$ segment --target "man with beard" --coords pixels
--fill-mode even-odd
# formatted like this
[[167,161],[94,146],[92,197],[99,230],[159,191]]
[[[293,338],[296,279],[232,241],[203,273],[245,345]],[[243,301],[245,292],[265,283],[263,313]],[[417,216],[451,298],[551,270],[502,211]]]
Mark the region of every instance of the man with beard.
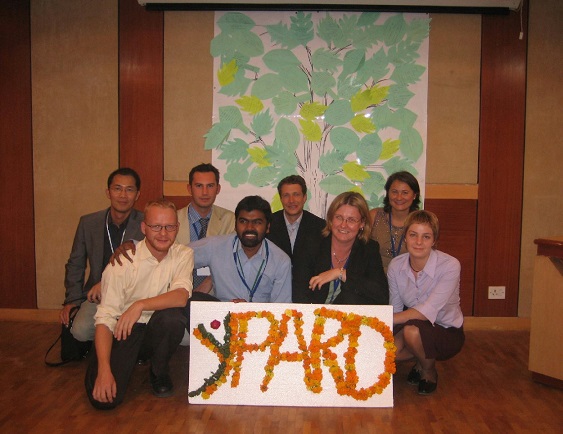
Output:
[[216,298],[221,301],[245,302],[273,302],[288,303],[292,302],[291,277],[291,260],[277,245],[265,239],[271,222],[271,209],[269,203],[260,196],[247,196],[238,203],[235,212],[235,227],[236,235],[223,235],[205,238],[188,244],[194,251],[194,268],[210,267]]

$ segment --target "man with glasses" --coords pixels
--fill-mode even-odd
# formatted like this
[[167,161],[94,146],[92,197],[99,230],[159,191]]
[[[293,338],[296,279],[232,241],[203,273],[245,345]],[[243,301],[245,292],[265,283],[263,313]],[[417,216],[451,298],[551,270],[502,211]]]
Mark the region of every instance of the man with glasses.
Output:
[[[234,232],[235,226],[235,216],[233,212],[214,204],[217,196],[221,190],[219,169],[208,163],[202,163],[192,168],[189,174],[188,191],[192,199],[188,206],[178,210],[178,220],[180,224],[176,242],[187,245],[191,242],[212,236],[230,234]],[[200,300],[213,300],[213,282],[210,273],[209,267],[195,267],[193,273],[193,298]],[[122,262],[120,255],[129,261],[135,253],[135,244],[127,241],[116,253],[111,260],[112,264],[118,263],[120,266]]]
[[322,231],[326,224],[325,220],[305,210],[304,206],[307,200],[307,187],[304,179],[298,175],[290,175],[281,180],[277,187],[283,209],[274,213],[272,217],[272,221],[267,238],[277,245],[290,257],[292,262],[293,290],[292,298],[294,303],[308,303],[308,295],[298,290],[295,284],[295,277],[302,274],[301,267],[312,257],[316,255],[322,239]]
[[110,409],[122,403],[134,366],[141,352],[150,359],[150,380],[153,392],[158,397],[172,396],[173,385],[169,373],[169,361],[182,339],[187,324],[183,309],[192,291],[193,251],[188,247],[175,242],[178,228],[177,210],[173,203],[165,199],[148,202],[145,208],[145,218],[140,227],[146,238],[138,243],[132,262],[124,261],[122,266],[105,268],[102,278],[102,297],[95,316],[95,353],[87,370],[85,384],[88,397],[93,406],[99,409]]
[[[101,279],[102,273],[115,249],[126,239],[142,240],[141,223],[143,219],[143,213],[136,210],[134,206],[140,195],[140,176],[131,168],[119,168],[108,176],[106,195],[110,201],[109,208],[81,217],[78,225],[69,259],[66,265],[65,282],[66,293],[63,307],[59,316],[61,323],[68,326],[70,322],[71,310],[76,307],[80,307],[72,324],[71,332],[76,341],[74,348],[62,348],[68,359],[79,359],[86,354],[94,337],[94,316],[97,304],[100,300],[99,285],[95,286],[98,290],[92,289]],[[89,275],[86,281],[85,276],[87,267],[89,267]]]

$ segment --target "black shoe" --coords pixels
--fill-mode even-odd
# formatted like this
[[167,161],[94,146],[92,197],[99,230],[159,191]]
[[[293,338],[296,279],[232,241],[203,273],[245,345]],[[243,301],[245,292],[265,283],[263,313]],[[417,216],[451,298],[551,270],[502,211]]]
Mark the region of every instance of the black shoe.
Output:
[[436,382],[426,381],[428,380],[421,379],[418,385],[418,394],[423,395],[429,395],[436,391],[438,378],[436,378]]
[[416,364],[415,364],[409,373],[407,377],[407,383],[411,385],[418,385],[421,380],[421,372],[416,369]]
[[173,395],[173,385],[170,376],[166,374],[156,377],[151,370],[150,375],[150,380],[153,392],[155,396],[163,398],[165,397],[169,397]]

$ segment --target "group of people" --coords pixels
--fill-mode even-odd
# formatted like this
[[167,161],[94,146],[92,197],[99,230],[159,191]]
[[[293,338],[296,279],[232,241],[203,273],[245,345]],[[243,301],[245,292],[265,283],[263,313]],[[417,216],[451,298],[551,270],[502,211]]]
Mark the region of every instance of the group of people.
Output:
[[[110,208],[81,217],[65,271],[66,298],[60,316],[61,322],[68,325],[73,307],[81,306],[73,320],[71,332],[78,341],[94,343],[85,382],[87,394],[93,406],[102,409],[113,408],[123,401],[128,382],[137,362],[150,360],[150,381],[154,394],[161,397],[170,396],[174,391],[167,364],[189,328],[191,301],[206,301],[392,305],[397,361],[415,360],[407,381],[418,386],[419,394],[431,394],[437,387],[436,360],[446,360],[459,352],[464,342],[463,319],[459,303],[460,264],[456,259],[435,249],[439,234],[438,220],[433,213],[419,209],[420,189],[416,178],[406,171],[391,174],[385,185],[384,207],[370,211],[364,196],[356,192],[345,192],[337,196],[330,205],[325,220],[305,210],[307,187],[302,176],[292,175],[279,181],[278,190],[283,209],[272,214],[269,202],[259,196],[247,196],[238,203],[234,213],[213,204],[221,189],[219,172],[212,164],[200,164],[191,170],[187,187],[192,200],[187,207],[177,210],[173,202],[163,199],[148,202],[143,213],[133,209],[140,192],[140,178],[133,169],[117,169],[108,178],[106,194],[110,201]],[[90,274],[84,284],[87,266]]]

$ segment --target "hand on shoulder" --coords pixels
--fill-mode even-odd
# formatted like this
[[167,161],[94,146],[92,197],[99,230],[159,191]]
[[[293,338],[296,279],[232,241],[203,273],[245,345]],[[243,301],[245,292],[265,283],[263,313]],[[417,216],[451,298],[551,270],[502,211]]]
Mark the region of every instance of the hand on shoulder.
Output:
[[[126,241],[116,248],[113,254],[110,258],[110,262],[113,267],[116,263],[121,266],[123,265],[121,256],[133,263],[132,255],[133,257],[136,251],[136,247],[134,241]],[[129,249],[131,252],[131,257],[129,254]]]

